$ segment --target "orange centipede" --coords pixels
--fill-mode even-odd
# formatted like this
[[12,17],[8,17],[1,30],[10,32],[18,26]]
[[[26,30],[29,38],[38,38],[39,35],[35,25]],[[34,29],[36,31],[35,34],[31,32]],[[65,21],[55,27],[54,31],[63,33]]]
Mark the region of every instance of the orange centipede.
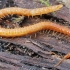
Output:
[[70,36],[70,29],[65,26],[62,26],[58,24],[48,21],[44,22],[39,22],[39,23],[28,26],[24,27],[16,28],[12,29],[0,28],[0,36],[9,37],[23,36],[25,35],[34,33],[41,30],[48,29],[62,33],[67,35]]
[[14,14],[18,15],[27,16],[33,16],[45,14],[59,10],[63,5],[56,5],[54,6],[46,7],[33,9],[27,9],[16,7],[5,8],[0,10],[0,18],[2,18],[9,15],[14,15]]
[[[56,26],[60,26],[55,24],[54,25],[54,26],[53,27],[53,23],[52,24],[52,29],[51,27],[51,22],[43,22],[39,23],[22,28],[24,27],[20,28],[22,27],[18,28],[10,29],[3,28],[0,28],[0,36],[9,37],[23,36],[29,34],[39,31],[43,29],[51,29],[53,30],[58,29],[57,30],[58,32],[62,32],[62,31],[59,30],[60,28],[57,29],[57,28]],[[19,15],[28,16],[32,16],[45,14],[59,10],[63,5],[56,5],[54,6],[47,7],[32,9],[27,9],[16,7],[5,8],[0,10],[0,18],[2,18],[6,16],[15,14]],[[54,27],[55,27],[55,29],[53,28]],[[63,34],[64,32],[63,30]],[[47,24],[46,25],[46,23],[47,23]],[[49,27],[51,28],[48,28]],[[67,34],[67,31],[66,32]]]

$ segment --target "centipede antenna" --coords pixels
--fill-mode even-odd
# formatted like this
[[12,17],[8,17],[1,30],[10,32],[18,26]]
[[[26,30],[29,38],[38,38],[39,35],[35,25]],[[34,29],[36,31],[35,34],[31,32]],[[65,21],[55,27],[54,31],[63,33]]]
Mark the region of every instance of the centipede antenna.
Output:
[[55,68],[60,64],[66,59],[70,58],[70,51],[69,53],[65,55],[61,61],[60,61],[54,66]]
[[62,60],[57,63],[54,67],[55,68],[62,63],[65,59],[64,57]]

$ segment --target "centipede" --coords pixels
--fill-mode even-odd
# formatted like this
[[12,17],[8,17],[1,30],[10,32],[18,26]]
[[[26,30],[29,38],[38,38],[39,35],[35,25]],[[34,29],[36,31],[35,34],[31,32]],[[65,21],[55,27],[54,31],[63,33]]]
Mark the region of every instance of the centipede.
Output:
[[2,18],[9,15],[15,15],[13,14],[19,15],[26,16],[30,17],[28,16],[34,16],[38,15],[47,14],[58,10],[64,5],[57,5],[53,6],[45,7],[41,8],[29,9],[22,8],[16,7],[5,8],[0,10],[0,18]]
[[[45,22],[40,22],[29,26],[16,28],[12,29],[2,28],[0,26],[0,36],[7,37],[12,37],[23,36],[34,33],[38,31],[48,29],[58,32],[62,33],[66,35],[70,36],[70,28],[68,28],[65,26],[60,25],[49,21],[43,21]],[[54,6],[46,7],[34,9],[26,9],[17,7],[13,7],[2,9],[0,11],[0,18],[2,18],[9,15],[14,15],[15,14],[25,16],[29,16],[27,17],[31,16],[35,16],[38,15],[47,14],[58,10],[64,5],[58,5]],[[61,61],[54,66],[55,67],[56,67],[65,59],[70,58],[70,53],[68,53]]]
[[70,36],[70,29],[65,26],[60,25],[49,21],[44,22],[46,21],[42,22],[39,22],[35,24],[29,26],[16,28],[12,29],[2,28],[0,28],[0,36],[8,37],[12,37],[23,36],[34,33],[41,30],[48,29],[62,33],[66,35]]
[[[62,33],[66,35],[70,36],[70,28],[69,28],[65,26],[61,25],[48,21],[43,21],[45,22],[39,22],[35,24],[29,26],[16,28],[12,29],[4,28],[0,27],[0,36],[5,37],[12,37],[23,36],[37,32],[41,30],[43,30],[47,29]],[[62,5],[57,5],[55,6],[45,7],[41,8],[31,9],[27,9],[16,7],[5,8],[0,10],[0,18],[4,18],[5,16],[12,15],[17,14],[15,15],[29,16],[27,17],[31,16],[35,16],[38,15],[47,14],[58,10],[64,6]],[[55,67],[59,65],[64,59],[70,58],[70,53],[68,53],[59,63],[54,66]]]

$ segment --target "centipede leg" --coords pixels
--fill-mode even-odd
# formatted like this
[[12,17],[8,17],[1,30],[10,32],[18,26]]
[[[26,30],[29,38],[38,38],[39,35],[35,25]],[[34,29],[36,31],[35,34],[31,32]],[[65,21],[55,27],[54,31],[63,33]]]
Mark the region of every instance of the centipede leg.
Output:
[[57,32],[56,33],[57,38],[61,39],[62,38],[62,34]]
[[39,16],[42,17],[42,14]]
[[66,35],[63,35],[60,33],[57,35],[59,39],[65,38],[63,37]]
[[33,18],[35,16],[32,15],[31,17]]
[[30,40],[32,37],[32,35],[30,35]]
[[3,19],[1,18],[0,18],[1,21]]
[[70,37],[68,36],[66,36],[66,41],[67,39],[69,43],[70,41]]
[[36,32],[34,35],[35,39],[37,36]]
[[45,33],[44,29],[43,32],[44,33]]
[[45,33],[47,33],[47,30],[45,30]]
[[28,17],[29,19],[29,14]]
[[53,37],[54,36],[56,35],[54,30],[52,33]]
[[62,60],[57,63],[54,67],[55,68],[62,63],[65,59],[69,59],[70,57],[70,52],[64,56]]
[[50,32],[50,30],[48,30],[47,33],[48,35]]

